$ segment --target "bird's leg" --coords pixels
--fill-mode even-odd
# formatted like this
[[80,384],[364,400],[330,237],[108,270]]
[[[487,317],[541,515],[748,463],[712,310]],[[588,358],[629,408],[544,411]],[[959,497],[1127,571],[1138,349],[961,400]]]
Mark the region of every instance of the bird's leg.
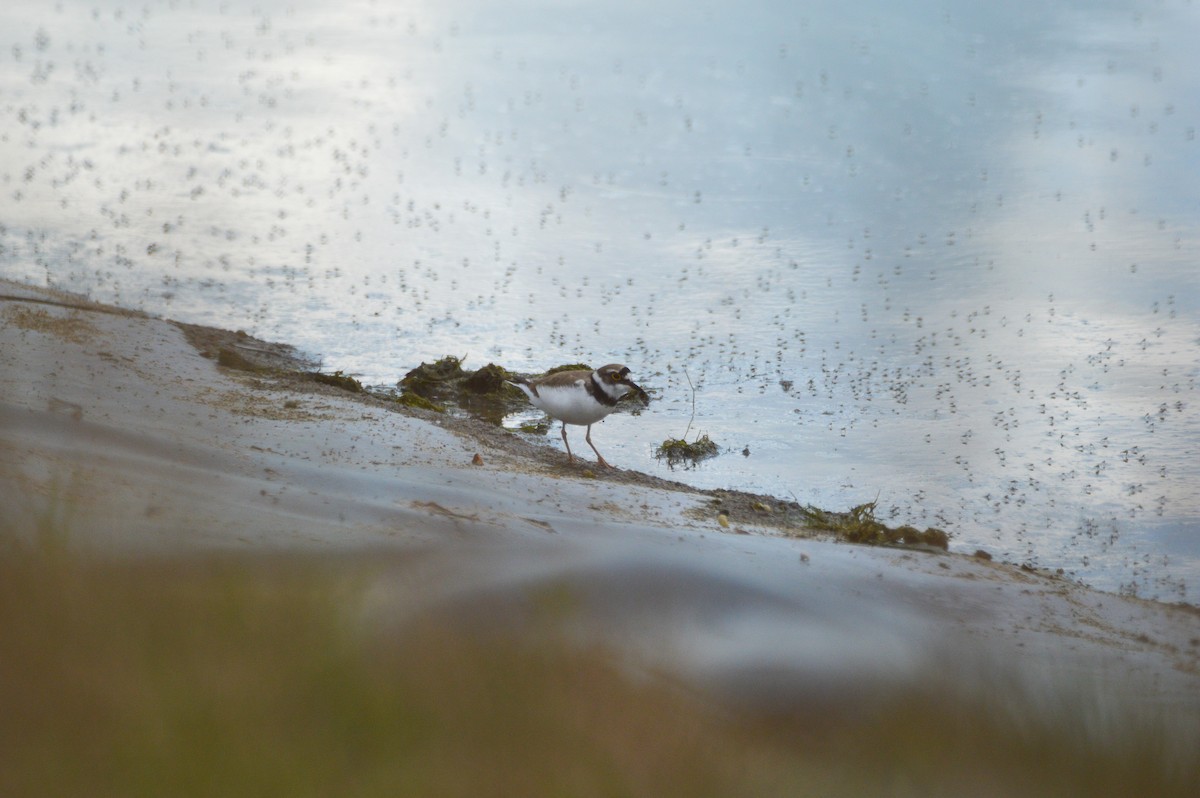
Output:
[[614,467],[607,463],[591,441],[590,434],[591,425],[588,425],[585,439],[597,456],[599,465],[609,468],[613,468]]
[[573,462],[573,455],[570,449],[566,431],[566,423],[563,421],[561,428],[561,435],[567,450],[569,462]]

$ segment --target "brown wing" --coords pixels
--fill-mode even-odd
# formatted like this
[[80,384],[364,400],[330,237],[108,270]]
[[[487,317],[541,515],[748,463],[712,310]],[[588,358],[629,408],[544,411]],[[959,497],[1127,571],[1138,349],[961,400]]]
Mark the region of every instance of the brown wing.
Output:
[[535,386],[568,387],[580,380],[585,380],[590,378],[591,372],[584,370],[572,370],[559,372],[529,381]]

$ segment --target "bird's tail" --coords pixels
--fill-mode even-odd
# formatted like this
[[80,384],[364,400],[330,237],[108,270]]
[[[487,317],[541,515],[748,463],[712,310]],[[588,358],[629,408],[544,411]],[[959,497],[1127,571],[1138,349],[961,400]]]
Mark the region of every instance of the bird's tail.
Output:
[[526,378],[515,375],[510,378],[505,379],[505,381],[521,390],[531,400],[538,394],[536,389]]

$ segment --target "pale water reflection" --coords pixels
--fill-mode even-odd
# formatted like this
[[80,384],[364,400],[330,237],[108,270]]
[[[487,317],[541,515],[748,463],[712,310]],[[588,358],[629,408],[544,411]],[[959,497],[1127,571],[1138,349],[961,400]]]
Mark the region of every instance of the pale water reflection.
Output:
[[952,530],[956,547],[1062,569],[1096,585],[1174,600],[1200,598],[1200,430],[1194,405],[1200,352],[1199,175],[1200,9],[1193,2],[907,3],[714,3],[259,2],[251,10],[218,2],[7,4],[0,14],[1,273],[179,317],[293,342],[371,383],[390,383],[416,363],[450,353],[532,372],[567,360],[624,361],[661,399],[639,417],[614,416],[595,432],[610,461],[654,472],[653,444],[685,431],[692,408],[684,368],[697,385],[695,424],[730,451],[680,480],[766,491],[835,508],[872,500],[897,520]]

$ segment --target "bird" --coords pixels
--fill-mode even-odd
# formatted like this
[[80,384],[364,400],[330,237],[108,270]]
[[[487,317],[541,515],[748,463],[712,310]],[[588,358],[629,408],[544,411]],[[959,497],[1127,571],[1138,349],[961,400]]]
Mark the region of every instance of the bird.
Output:
[[515,376],[507,381],[525,393],[531,403],[562,423],[561,434],[571,463],[574,459],[567,437],[566,424],[588,427],[585,439],[596,455],[600,466],[612,468],[595,447],[590,438],[591,425],[607,416],[615,410],[619,400],[630,393],[648,403],[649,398],[645,391],[628,377],[631,369],[621,364],[608,364],[594,370],[576,369],[556,372],[534,379]]

